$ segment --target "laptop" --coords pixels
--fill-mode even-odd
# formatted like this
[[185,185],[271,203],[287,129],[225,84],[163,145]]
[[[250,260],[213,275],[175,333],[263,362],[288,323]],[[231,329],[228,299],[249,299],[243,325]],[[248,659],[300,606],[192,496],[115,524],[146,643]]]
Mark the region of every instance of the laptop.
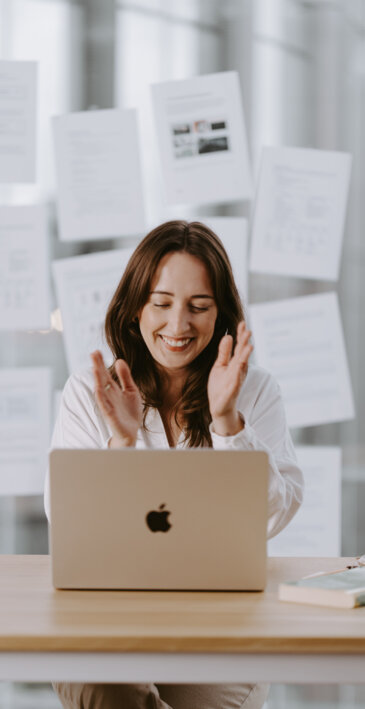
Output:
[[60,589],[106,589],[246,591],[264,590],[266,581],[266,554],[268,475],[268,455],[264,452],[226,451],[207,449],[163,450],[63,450],[53,450],[50,455],[50,546],[53,586]]

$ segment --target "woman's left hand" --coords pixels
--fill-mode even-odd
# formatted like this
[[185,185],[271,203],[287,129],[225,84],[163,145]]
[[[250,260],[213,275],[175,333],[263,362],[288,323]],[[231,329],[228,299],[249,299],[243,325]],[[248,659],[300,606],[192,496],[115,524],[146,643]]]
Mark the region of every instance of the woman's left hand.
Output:
[[225,335],[220,341],[217,359],[210,372],[207,390],[214,431],[222,435],[233,435],[243,428],[242,423],[236,408],[236,400],[247,373],[249,356],[254,348],[249,341],[252,333],[246,329],[246,322],[242,321],[238,324],[236,345],[232,356],[232,347],[233,339],[231,335]]

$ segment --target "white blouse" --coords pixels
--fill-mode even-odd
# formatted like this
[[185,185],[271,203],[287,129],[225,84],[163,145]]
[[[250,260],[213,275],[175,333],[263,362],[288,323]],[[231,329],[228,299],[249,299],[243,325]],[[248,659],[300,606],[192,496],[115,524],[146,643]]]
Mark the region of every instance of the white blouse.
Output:
[[[234,436],[222,436],[215,433],[211,425],[210,430],[214,449],[256,450],[265,450],[269,456],[268,527],[268,538],[275,536],[288,524],[301,504],[303,495],[303,475],[297,464],[294,448],[286,422],[284,407],[279,387],[271,375],[260,367],[250,365],[237,400],[237,408],[244,418],[246,427]],[[64,387],[59,412],[52,438],[51,449],[60,448],[82,449],[107,448],[111,432],[101,413],[95,398],[92,369],[70,377]],[[170,447],[159,411],[150,408],[146,418],[146,426],[148,430],[139,429],[136,444],[137,449],[162,449]],[[44,501],[46,516],[50,519],[49,474],[47,470],[45,486]],[[183,431],[176,447],[181,448],[185,447]]]

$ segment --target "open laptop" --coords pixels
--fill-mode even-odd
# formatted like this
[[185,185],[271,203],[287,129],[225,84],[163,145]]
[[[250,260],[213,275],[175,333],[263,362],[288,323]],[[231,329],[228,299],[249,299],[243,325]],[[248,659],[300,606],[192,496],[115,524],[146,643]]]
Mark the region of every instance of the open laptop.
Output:
[[169,450],[53,450],[50,455],[50,488],[51,508],[50,542],[53,586],[64,589],[237,590],[261,590],[265,588],[268,479],[268,455],[264,452],[222,451],[207,449]]

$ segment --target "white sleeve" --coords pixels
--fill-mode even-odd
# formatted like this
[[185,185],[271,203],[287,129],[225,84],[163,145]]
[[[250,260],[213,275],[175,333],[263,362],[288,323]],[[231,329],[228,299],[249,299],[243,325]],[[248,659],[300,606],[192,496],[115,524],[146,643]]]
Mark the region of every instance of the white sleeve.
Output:
[[254,450],[262,450],[267,452],[269,456],[268,526],[267,533],[268,538],[275,536],[288,524],[301,504],[303,497],[303,474],[298,466],[292,440],[287,426],[283,402],[278,384],[270,375],[266,374],[256,392],[253,405],[248,407],[250,411],[248,416],[245,407],[244,384],[238,399],[238,409],[245,419],[245,428],[234,436],[221,436],[215,433],[210,425],[213,448],[217,449]]
[[[108,437],[105,426],[97,409],[90,389],[83,379],[73,375],[67,381],[63,391],[58,415],[52,436],[50,450],[61,448],[81,449],[100,448],[108,447]],[[44,507],[48,521],[50,521],[50,502],[49,479],[49,470],[47,469],[45,481],[44,496]]]

